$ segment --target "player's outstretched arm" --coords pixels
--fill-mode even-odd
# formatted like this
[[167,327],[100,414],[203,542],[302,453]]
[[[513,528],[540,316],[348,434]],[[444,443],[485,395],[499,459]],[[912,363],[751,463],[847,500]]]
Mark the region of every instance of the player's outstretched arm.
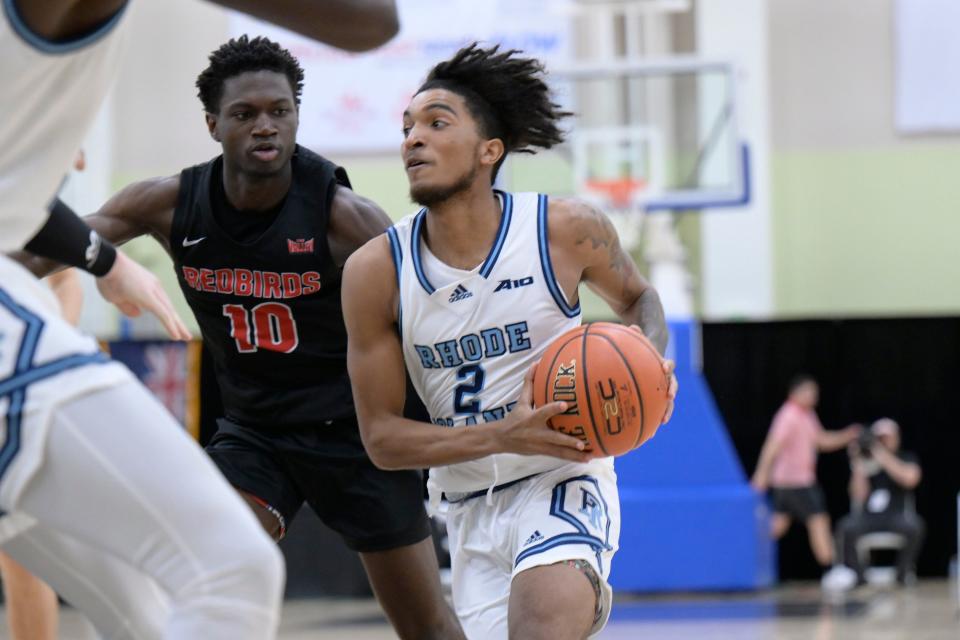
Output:
[[[57,260],[46,260],[33,265],[34,259],[22,253],[15,258],[25,260],[36,271],[50,273],[61,263],[67,262],[73,266],[90,267],[74,257],[71,246],[62,246],[55,236],[59,228],[70,229],[72,236],[90,234],[90,245],[86,252],[94,256],[89,260],[98,262],[96,255],[108,248],[113,254],[112,264],[103,265],[102,270],[88,268],[97,278],[97,285],[101,295],[128,316],[139,316],[144,310],[152,313],[160,320],[170,337],[176,340],[189,340],[191,336],[182,320],[176,312],[156,276],[113,247],[112,241],[122,242],[151,231],[167,247],[173,210],[179,188],[178,179],[171,178],[132,185],[113,198],[96,214],[85,219],[90,225],[86,225],[63,203],[57,202],[56,214],[27,246]],[[106,238],[107,243],[102,242],[101,237]]]
[[574,461],[584,461],[587,455],[581,452],[582,443],[578,439],[551,430],[544,425],[548,418],[564,410],[564,403],[553,403],[535,410],[530,405],[530,384],[525,384],[525,395],[507,418],[498,422],[454,429],[406,419],[402,416],[405,398],[405,371],[401,342],[396,328],[398,296],[396,274],[385,235],[371,241],[352,255],[345,266],[342,284],[343,312],[348,335],[348,367],[361,434],[367,452],[374,464],[385,469],[421,468],[453,464],[503,452],[551,455]]
[[[85,218],[92,228],[112,242],[120,244],[145,234],[153,235],[168,251],[173,216],[179,191],[179,175],[144,181],[128,186],[113,197],[96,213]],[[126,316],[137,317],[144,311],[152,313],[160,320],[171,338],[178,340],[190,340],[191,336],[155,275],[118,251],[117,260],[113,268],[104,276],[97,279],[97,286],[104,298],[118,307]]]
[[[179,175],[147,180],[129,185],[110,198],[96,213],[84,217],[83,221],[102,238],[115,245],[121,245],[141,235],[153,235],[169,252],[169,238],[173,215],[179,190]],[[64,264],[55,260],[38,256],[27,251],[13,252],[10,257],[18,261],[38,277],[44,277],[63,268]]]
[[399,22],[395,0],[211,0],[216,3],[274,23],[335,47],[351,51],[366,51],[382,45],[389,41],[399,30]]
[[[351,51],[366,51],[385,44],[399,31],[399,21],[395,0],[210,0],[217,4],[246,13],[339,48]],[[90,30],[103,22],[122,8],[125,0],[102,0],[79,3],[75,0],[47,0],[43,2],[21,2],[18,11],[33,32],[50,39],[60,39]]]

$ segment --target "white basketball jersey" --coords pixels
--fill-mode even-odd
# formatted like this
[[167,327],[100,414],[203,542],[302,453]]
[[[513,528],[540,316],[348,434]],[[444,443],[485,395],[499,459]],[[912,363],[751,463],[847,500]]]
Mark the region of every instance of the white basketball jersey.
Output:
[[118,65],[121,38],[116,27],[121,20],[124,9],[95,31],[67,42],[51,43],[33,34],[18,16],[12,0],[3,0],[3,19],[0,23],[0,105],[0,252],[18,249],[30,240],[48,216],[48,205],[52,201],[105,97]]
[[[547,232],[547,196],[534,193],[509,194],[497,191],[503,210],[498,235],[484,263],[470,271],[455,269],[439,261],[421,239],[427,210],[405,218],[387,232],[398,274],[400,297],[400,324],[405,362],[413,383],[435,424],[456,428],[502,419],[515,406],[525,374],[554,338],[581,323],[580,305],[571,306],[557,283],[551,265]],[[566,462],[555,457],[502,454],[431,470],[431,479],[440,489],[449,492],[476,491],[561,466]]]

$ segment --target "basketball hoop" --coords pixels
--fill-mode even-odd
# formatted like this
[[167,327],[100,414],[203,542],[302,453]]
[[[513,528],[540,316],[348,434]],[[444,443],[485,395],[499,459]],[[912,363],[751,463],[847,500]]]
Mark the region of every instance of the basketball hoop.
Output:
[[627,210],[637,206],[636,195],[646,190],[647,180],[636,178],[618,178],[616,179],[587,179],[584,184],[585,190],[599,194],[616,210]]
[[621,245],[629,251],[640,249],[644,208],[641,196],[647,189],[648,184],[645,179],[633,177],[611,179],[586,179],[583,184],[583,194],[593,201],[606,213],[617,232]]

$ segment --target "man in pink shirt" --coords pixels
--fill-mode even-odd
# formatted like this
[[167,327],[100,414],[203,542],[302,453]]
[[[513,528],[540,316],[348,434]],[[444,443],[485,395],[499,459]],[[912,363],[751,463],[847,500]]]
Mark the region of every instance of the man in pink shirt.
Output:
[[825,571],[832,565],[834,556],[830,522],[822,492],[816,481],[816,465],[818,450],[827,452],[842,449],[857,438],[862,428],[858,425],[851,425],[840,431],[828,431],[823,428],[815,412],[819,397],[819,386],[811,376],[801,375],[790,382],[787,401],[775,415],[751,483],[759,491],[772,490],[774,509],[771,528],[773,539],[779,539],[786,533],[793,519],[802,520],[807,526],[811,548],[816,559]]

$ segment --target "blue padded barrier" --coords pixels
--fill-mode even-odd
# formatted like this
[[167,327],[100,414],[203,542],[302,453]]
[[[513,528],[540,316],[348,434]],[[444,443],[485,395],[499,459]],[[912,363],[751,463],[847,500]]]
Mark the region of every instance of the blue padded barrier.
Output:
[[775,548],[769,536],[769,513],[764,499],[751,489],[699,366],[699,334],[694,322],[672,322],[668,356],[676,360],[680,391],[674,416],[643,448],[616,460],[622,519],[620,549],[613,562],[611,584],[619,591],[731,590],[764,588],[772,584],[776,577]]

